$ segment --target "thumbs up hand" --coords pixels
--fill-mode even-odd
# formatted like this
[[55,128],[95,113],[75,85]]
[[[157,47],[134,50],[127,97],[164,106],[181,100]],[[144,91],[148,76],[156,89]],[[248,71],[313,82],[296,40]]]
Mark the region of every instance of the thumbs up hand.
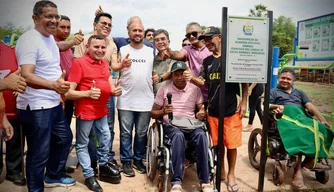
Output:
[[100,4],[99,7],[96,11],[95,14],[95,16],[99,14],[104,12]]
[[152,78],[153,84],[158,84],[160,81],[160,79],[156,71],[157,70],[153,70],[152,74]]
[[74,45],[79,45],[82,41],[83,43],[84,37],[83,36],[82,29],[80,29],[79,32],[74,35],[73,41]]
[[20,66],[17,70],[4,79],[1,83],[3,83],[4,87],[3,90],[10,90],[21,93],[24,93],[27,85],[24,78],[20,76],[21,72],[21,68]]
[[95,100],[99,99],[99,98],[101,94],[101,90],[98,88],[96,88],[96,84],[94,79],[92,82],[92,86],[89,92],[89,96],[90,98]]
[[129,55],[129,52],[123,60],[121,64],[122,64],[122,67],[130,67],[132,63],[132,59],[130,58],[129,57],[130,53]]
[[183,72],[183,76],[186,81],[190,82],[192,80],[193,76],[192,72],[191,72],[189,67],[187,64],[187,69]]
[[115,88],[113,91],[112,95],[114,96],[118,96],[117,97],[122,95],[122,87],[120,85],[120,80],[117,80]]
[[197,111],[196,117],[197,119],[202,120],[206,117],[206,112],[204,106],[204,104],[203,104],[198,112]]
[[60,94],[65,94],[70,88],[70,82],[66,81],[65,80],[66,71],[64,70],[63,70],[61,75],[56,81],[52,83],[52,90],[53,90]]

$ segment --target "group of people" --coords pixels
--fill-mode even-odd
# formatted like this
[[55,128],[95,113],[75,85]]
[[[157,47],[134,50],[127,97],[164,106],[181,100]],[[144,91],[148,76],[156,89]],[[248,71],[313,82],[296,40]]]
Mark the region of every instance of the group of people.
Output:
[[[96,178],[111,183],[121,183],[121,171],[126,178],[135,176],[134,167],[140,175],[147,172],[143,160],[145,156],[148,126],[151,119],[164,118],[164,132],[170,140],[172,183],[171,192],[181,192],[185,166],[185,140],[189,140],[189,144],[195,149],[198,175],[201,187],[204,192],[212,192],[212,187],[210,183],[208,161],[208,142],[203,130],[199,128],[186,132],[181,130],[170,121],[168,114],[173,113],[174,117],[204,120],[208,121],[213,144],[218,145],[219,92],[224,92],[226,100],[223,140],[227,156],[228,170],[226,175],[224,164],[224,151],[222,161],[222,173],[221,180],[227,180],[227,191],[238,191],[235,174],[237,150],[242,144],[242,119],[246,112],[248,96],[256,92],[256,99],[260,91],[256,91],[256,84],[249,87],[247,83],[227,83],[225,90],[220,90],[221,54],[221,31],[215,27],[209,27],[203,32],[199,23],[191,22],[186,27],[186,35],[180,51],[173,50],[169,47],[170,41],[168,32],[163,29],[149,29],[145,30],[140,18],[136,16],[129,18],[127,24],[128,38],[119,37],[113,38],[109,37],[112,27],[112,16],[100,7],[96,11],[93,23],[93,33],[84,36],[80,30],[71,41],[65,41],[71,32],[70,17],[58,14],[57,5],[47,0],[37,1],[33,9],[34,28],[24,33],[19,39],[16,46],[16,55],[19,69],[3,80],[1,80],[0,91],[8,89],[18,92],[16,102],[18,120],[22,126],[27,139],[28,151],[26,161],[27,185],[29,191],[44,191],[44,187],[71,186],[77,182],[66,173],[65,168],[73,137],[70,127],[73,111],[76,118],[76,153],[85,178],[85,184],[91,191],[103,191]],[[113,150],[115,109],[114,96],[116,96],[120,134],[120,154],[121,166],[115,159],[115,154]],[[0,126],[5,129],[7,141],[13,136],[13,128],[4,115],[0,113]],[[6,174],[10,180],[15,180],[20,184],[26,183],[21,171]],[[0,93],[0,110],[3,114],[4,102]],[[258,99],[250,109],[260,110]],[[328,124],[318,113],[314,113],[323,123]],[[172,103],[168,101],[167,93],[172,94]],[[309,99],[300,106],[309,106]],[[110,74],[118,72],[115,78]],[[277,110],[282,110],[282,106],[277,106]],[[276,104],[273,98],[271,104]],[[238,95],[242,98],[238,102]],[[133,128],[135,132],[133,141]],[[301,178],[297,172],[296,177]]]

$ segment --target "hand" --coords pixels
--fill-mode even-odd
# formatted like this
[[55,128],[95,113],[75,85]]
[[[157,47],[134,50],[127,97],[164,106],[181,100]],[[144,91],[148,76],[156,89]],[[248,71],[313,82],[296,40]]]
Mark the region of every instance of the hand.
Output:
[[70,82],[64,80],[66,73],[65,69],[64,71],[63,69],[62,74],[57,80],[58,81],[53,82],[52,87],[52,89],[56,91],[59,94],[65,94],[70,88]]
[[202,120],[206,117],[206,112],[204,108],[204,105],[202,105],[201,109],[197,112],[196,117],[197,119]]
[[164,60],[170,59],[172,56],[172,50],[169,48],[165,49],[165,50],[161,52],[161,59]]
[[3,117],[4,121],[3,122],[3,129],[5,132],[6,136],[4,138],[5,142],[6,141],[10,140],[13,136],[14,132],[13,128],[9,121],[8,121],[6,117]]
[[156,71],[157,70],[153,70],[152,79],[154,85],[155,83],[155,85],[159,83],[160,81],[160,79]]
[[117,97],[122,95],[122,87],[120,85],[120,81],[119,79],[116,83],[115,90],[114,88],[113,96],[117,96]]
[[283,113],[284,109],[284,106],[283,105],[279,105],[277,108],[272,111],[273,112],[275,113],[273,114]]
[[186,81],[190,82],[193,78],[193,75],[191,71],[190,70],[189,66],[187,64],[187,68],[183,73],[183,77]]
[[101,94],[101,90],[98,88],[96,88],[95,82],[93,79],[91,90],[90,88],[89,96],[90,98],[95,100],[99,99],[99,98]]
[[166,104],[163,109],[164,115],[167,114],[172,113],[173,112],[173,108],[172,104]]
[[82,42],[83,42],[84,39],[83,34],[81,29],[80,29],[78,34],[77,32],[74,36],[74,37],[73,41],[74,45],[78,45]]
[[240,116],[239,116],[241,120],[243,118],[246,113],[247,105],[246,106],[246,101],[244,100],[242,100],[237,108],[236,112],[240,112]]
[[132,59],[129,58],[129,54],[130,56],[129,52],[123,60],[121,64],[122,64],[122,67],[130,67],[132,63]]
[[20,76],[21,71],[21,67],[19,67],[16,71],[11,74],[4,79],[2,81],[3,85],[4,83],[5,90],[10,90],[24,94],[23,93],[25,92],[27,84],[26,83],[24,78]]
[[320,122],[328,127],[330,127],[330,124],[325,120],[321,121]]
[[99,14],[104,12],[100,4],[99,7],[96,11],[95,14],[95,16]]

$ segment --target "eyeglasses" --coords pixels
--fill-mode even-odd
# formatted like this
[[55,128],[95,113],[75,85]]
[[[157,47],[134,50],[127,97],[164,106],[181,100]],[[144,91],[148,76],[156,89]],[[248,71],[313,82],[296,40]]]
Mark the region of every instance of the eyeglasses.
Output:
[[211,37],[207,37],[202,40],[205,42],[211,42],[214,37],[218,35],[212,35]]
[[189,39],[191,36],[196,37],[197,37],[199,32],[193,31],[195,32],[187,33],[185,36]]
[[182,47],[189,46],[192,44],[182,44]]
[[100,22],[102,25],[106,27],[107,25],[110,29],[112,26],[112,24],[110,23],[104,22]]
[[41,15],[41,17],[43,17],[49,20],[50,20],[54,19],[58,21],[62,18],[61,17],[60,15]]
[[162,38],[156,38],[155,37],[154,42],[158,42],[168,40],[164,37],[160,37]]

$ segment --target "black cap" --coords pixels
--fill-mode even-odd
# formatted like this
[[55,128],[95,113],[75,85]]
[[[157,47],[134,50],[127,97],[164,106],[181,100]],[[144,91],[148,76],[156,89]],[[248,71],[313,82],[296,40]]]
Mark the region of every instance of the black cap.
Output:
[[175,72],[175,71],[179,70],[183,69],[181,70],[186,70],[187,68],[187,64],[185,62],[181,61],[178,61],[174,62],[171,68],[171,72]]
[[210,36],[221,34],[220,30],[216,27],[212,26],[208,27],[207,27],[203,34],[199,36],[198,40],[201,40],[205,38],[206,37],[212,37]]

